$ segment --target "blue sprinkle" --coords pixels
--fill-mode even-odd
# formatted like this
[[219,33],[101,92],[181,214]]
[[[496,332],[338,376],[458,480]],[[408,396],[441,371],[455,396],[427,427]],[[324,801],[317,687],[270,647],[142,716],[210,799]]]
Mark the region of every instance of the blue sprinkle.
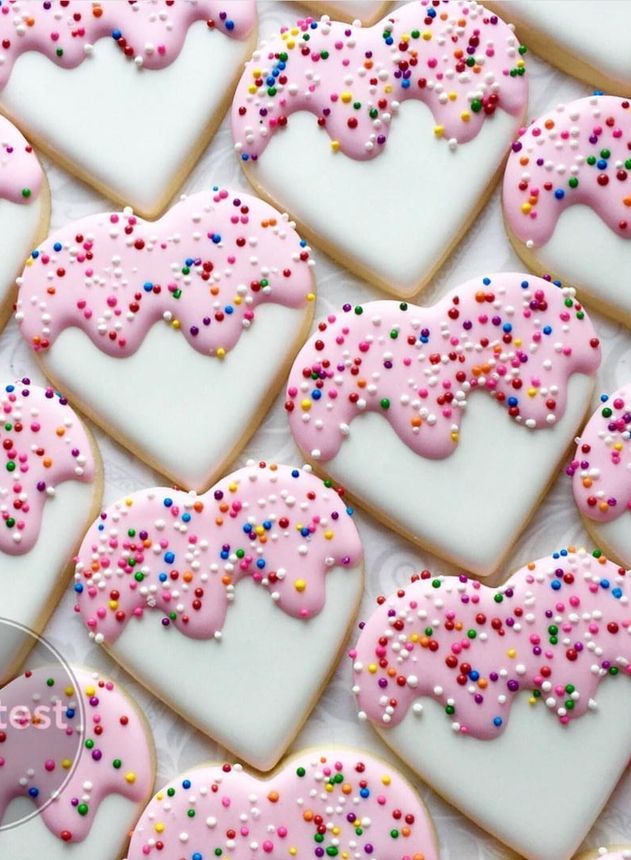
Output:
[[521,282],[521,285],[522,289],[527,289],[529,286],[529,282],[525,280]]
[[360,796],[363,798],[368,798],[370,794],[370,790],[366,787],[360,789]]
[[502,725],[503,721],[501,717],[498,716],[493,719],[493,723],[496,727],[500,727]]
[[507,403],[510,408],[514,407],[518,405],[518,398],[512,396],[507,399]]
[[600,399],[603,403],[607,402],[609,398],[609,395],[607,394],[601,394]]
[[243,530],[244,532],[249,534],[252,530],[252,525],[248,523],[247,523],[243,526]]
[[272,524],[271,521],[267,520],[262,523],[262,524],[265,530],[269,530],[272,528]]
[[549,335],[551,334],[553,330],[551,326],[547,325],[543,327],[543,332],[545,335]]
[[118,41],[121,38],[122,34],[120,30],[116,29],[112,31],[112,38]]
[[402,88],[406,89],[410,87],[410,81],[409,79],[405,79],[401,81]]
[[607,167],[607,162],[606,160],[601,158],[597,161],[596,166],[601,170],[605,170]]
[[226,550],[222,550],[220,554],[220,557],[224,560],[228,559],[229,557],[229,552]]
[[565,194],[565,190],[559,188],[555,190],[554,194],[555,198],[560,200],[564,198]]
[[169,551],[164,555],[164,559],[167,564],[172,564],[175,560],[175,555],[173,552]]
[[260,558],[259,558],[256,563],[257,568],[262,569],[265,567],[266,563],[264,559]]
[[211,236],[213,243],[218,244],[221,242],[221,235],[216,233]]
[[74,586],[74,591],[79,594],[83,592],[84,588],[83,584],[77,582]]
[[67,707],[65,716],[69,719],[73,719],[75,716],[76,712],[74,708],[68,708]]
[[225,22],[225,26],[228,31],[232,31],[233,30],[235,26],[234,22],[230,19],[229,19]]
[[469,673],[469,677],[471,681],[476,681],[480,678],[480,673],[476,670],[471,670]]
[[300,473],[299,474],[299,470],[295,469],[291,471],[291,476],[295,478],[298,478]]
[[168,577],[166,573],[165,572],[161,572],[159,575],[159,579],[162,583],[163,582],[167,581]]
[[309,536],[310,532],[308,527],[302,527],[300,531],[301,536],[305,537]]
[[185,512],[182,516],[182,521],[185,522],[189,522],[191,519],[191,514],[187,512]]
[[612,596],[613,596],[617,599],[621,598],[623,596],[623,592],[621,588],[617,587],[612,590]]
[[507,333],[511,332],[512,330],[512,324],[508,323],[504,323],[503,327],[503,331]]
[[249,156],[247,153],[243,153],[241,156],[242,161],[247,161],[249,160]]
[[188,779],[184,779],[182,783],[183,788],[185,789],[189,789],[191,786],[191,781]]
[[603,589],[608,589],[610,585],[610,584],[609,580],[605,579],[604,579],[602,580],[601,580],[600,584]]
[[145,282],[143,286],[144,291],[147,292],[151,292],[153,288],[153,284],[150,282]]
[[551,583],[551,588],[556,591],[560,590],[562,586],[562,582],[558,579],[554,579]]
[[61,251],[63,246],[62,245],[60,242],[55,242],[53,246],[54,251],[58,252]]
[[311,393],[312,398],[315,400],[319,400],[322,396],[322,392],[318,389],[314,389]]
[[35,798],[39,795],[39,789],[35,787],[31,787],[28,792],[30,797]]
[[168,497],[163,500],[163,505],[168,508],[172,506],[173,502],[174,501],[170,498]]
[[485,286],[487,286],[491,284],[491,280],[489,277],[485,277],[482,281]]

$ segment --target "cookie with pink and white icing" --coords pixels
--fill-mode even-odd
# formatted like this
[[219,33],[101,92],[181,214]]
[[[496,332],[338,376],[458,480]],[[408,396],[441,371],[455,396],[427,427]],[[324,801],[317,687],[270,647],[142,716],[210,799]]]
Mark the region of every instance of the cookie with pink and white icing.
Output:
[[[42,630],[67,584],[69,560],[101,503],[102,477],[100,460],[94,443],[80,419],[65,399],[51,388],[40,388],[24,378],[14,383],[6,384],[0,392],[2,470],[0,484],[0,575],[4,582],[2,594],[2,616],[36,631]],[[24,655],[23,649],[33,644],[16,631],[14,640],[3,645],[0,661],[0,680],[6,679]]]
[[361,596],[363,579],[361,542],[341,490],[303,470],[255,462],[223,479],[203,495],[162,488],[142,490],[109,506],[89,529],[76,558],[75,578],[76,610],[92,639],[101,645],[131,673],[190,722],[259,769],[270,769],[278,760],[308,714],[335,665]]
[[493,0],[488,5],[516,26],[518,32],[530,49],[571,76],[576,77],[607,92],[625,96],[631,96],[631,56],[629,50],[629,35],[631,22],[627,5],[616,0],[600,0],[596,3],[575,3],[570,6],[563,0],[547,0],[544,4],[522,0]]
[[631,101],[611,96],[593,95],[554,108],[534,121],[515,139],[505,172],[503,188],[504,221],[515,250],[532,269],[538,272],[551,272],[576,288],[586,303],[631,326],[631,299],[625,275],[631,259]]
[[21,271],[25,260],[32,249],[48,230],[50,213],[50,195],[47,181],[40,163],[32,147],[17,128],[0,115],[0,327],[4,325],[13,312],[15,297],[15,280]]
[[216,187],[181,200],[159,222],[146,222],[128,211],[92,215],[63,227],[32,253],[21,278],[16,314],[22,334],[49,377],[113,436],[180,486],[204,490],[239,451],[270,404],[308,330],[312,317],[314,300],[311,252],[287,218],[253,196]]
[[578,438],[574,458],[566,470],[573,482],[574,499],[586,526],[597,542],[603,549],[628,567],[631,566],[631,386],[627,385],[609,395],[603,393],[598,407]]
[[0,821],[6,826],[0,830],[0,850],[5,857],[45,857],[51,860],[108,860],[119,855],[137,818],[153,789],[154,779],[154,751],[149,729],[137,705],[120,686],[88,669],[72,667],[63,672],[59,666],[44,666],[17,678],[2,689],[3,718],[2,777],[0,784]]
[[237,155],[256,191],[290,211],[313,241],[369,281],[399,296],[411,296],[426,284],[474,218],[492,189],[511,141],[523,120],[528,91],[522,47],[511,29],[502,20],[471,0],[416,0],[400,7],[372,27],[364,28],[335,21],[304,18],[261,44],[246,67],[233,100],[232,127]]
[[373,856],[390,860],[439,860],[431,818],[410,783],[390,764],[366,752],[345,746],[301,751],[286,760],[273,776],[262,779],[248,772],[239,764],[207,765],[189,770],[163,787],[148,804],[132,834],[127,860],[159,857],[163,860],[180,860],[183,856],[203,860],[216,856],[248,857],[261,851],[273,858],[295,856],[359,858]]
[[302,452],[318,469],[334,477],[374,515],[410,539],[483,576],[495,571],[554,477],[588,408],[600,357],[599,339],[574,291],[527,274],[502,273],[469,280],[428,309],[394,301],[379,301],[356,306],[349,304],[324,318],[297,357],[288,380],[285,405],[292,433]]
[[0,109],[20,126],[36,144],[83,180],[114,200],[132,205],[146,217],[158,217],[212,137],[222,119],[243,64],[256,44],[256,9],[254,0],[141,0],[137,2],[66,0],[34,4],[25,0],[6,0],[0,8]]
[[424,570],[391,596],[378,598],[376,611],[361,627],[359,638],[352,652],[354,689],[361,718],[369,720],[390,747],[444,797],[528,860],[569,860],[595,820],[631,757],[630,585],[628,573],[599,553],[569,548],[525,565],[498,588],[489,588],[464,576],[440,576]]

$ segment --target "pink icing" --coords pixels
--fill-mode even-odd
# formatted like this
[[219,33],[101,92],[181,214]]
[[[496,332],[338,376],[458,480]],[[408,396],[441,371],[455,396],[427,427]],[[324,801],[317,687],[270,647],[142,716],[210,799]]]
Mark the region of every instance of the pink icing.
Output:
[[0,551],[12,555],[24,554],[31,550],[37,541],[47,500],[52,499],[57,485],[68,480],[93,481],[96,469],[90,443],[83,425],[66,400],[49,387],[45,389],[31,385],[29,379],[25,378],[19,382],[5,386],[0,395],[0,405],[3,420],[0,433],[4,466],[0,483]]
[[[83,669],[71,669],[77,688],[68,685],[68,676],[57,668],[47,666],[21,676],[2,689],[2,699],[8,727],[2,745],[0,792],[0,820],[11,801],[16,797],[31,796],[35,805],[40,807],[43,820],[52,834],[65,842],[80,842],[87,838],[100,805],[108,795],[119,794],[140,805],[153,787],[153,757],[150,738],[135,705],[113,683]],[[27,708],[36,719],[47,720],[51,725],[27,723],[14,729],[8,717],[14,707]],[[30,768],[33,772],[26,785],[19,784]],[[59,799],[49,804],[51,793],[60,789]],[[62,705],[59,719],[54,705],[59,699]],[[60,778],[60,770],[68,770],[68,779]],[[27,716],[24,710],[15,716]],[[37,712],[39,706],[47,710]]]
[[281,610],[297,618],[306,619],[320,612],[325,602],[325,571],[335,565],[354,567],[361,561],[361,544],[350,514],[337,492],[306,471],[261,463],[230,474],[203,495],[161,488],[140,491],[108,507],[87,533],[76,559],[75,587],[77,610],[96,641],[114,642],[132,618],[137,621],[153,609],[166,630],[173,625],[190,638],[209,639],[222,629],[229,603],[239,599],[234,586],[246,577],[266,588]]
[[439,459],[450,455],[459,439],[461,416],[471,393],[484,390],[506,409],[512,418],[530,428],[551,427],[564,412],[567,382],[572,373],[595,373],[600,363],[600,348],[592,324],[570,288],[563,289],[531,275],[504,273],[468,281],[429,309],[394,301],[371,302],[363,306],[344,305],[341,315],[329,315],[299,353],[289,377],[286,403],[291,429],[300,448],[310,457],[328,462],[352,434],[351,420],[369,410],[383,414],[402,441],[420,456]]
[[[128,859],[182,860],[197,856],[209,860],[219,851],[233,860],[248,860],[258,854],[272,858],[303,857],[336,856],[346,858],[375,856],[383,860],[438,860],[429,816],[414,791],[401,775],[388,764],[362,751],[339,749],[304,752],[292,758],[271,778],[261,780],[245,772],[240,765],[204,766],[187,772],[162,789],[148,805],[132,835]],[[188,815],[190,808],[195,810],[194,818]]]
[[563,725],[589,711],[601,679],[608,675],[631,675],[631,615],[627,573],[596,552],[593,556],[584,551],[564,550],[525,566],[498,588],[490,588],[463,575],[456,577],[434,576],[427,570],[414,577],[411,584],[387,598],[378,598],[379,607],[365,625],[353,652],[355,687],[360,711],[382,729],[399,724],[417,698],[429,696],[442,704],[458,732],[489,740],[501,734],[508,721],[515,694],[531,690],[533,703],[547,707]]
[[310,251],[286,219],[269,205],[250,195],[214,188],[212,192],[199,192],[178,203],[158,222],[148,222],[129,213],[102,213],[73,222],[47,239],[32,255],[21,278],[16,314],[24,337],[36,352],[48,349],[62,330],[72,326],[82,329],[99,349],[113,357],[128,356],[138,349],[150,327],[162,321],[179,329],[192,348],[201,353],[222,357],[254,322],[256,307],[269,302],[299,308],[313,300]]
[[551,238],[560,215],[569,207],[576,204],[586,205],[595,211],[610,229],[623,238],[631,238],[631,102],[612,96],[590,96],[554,108],[524,129],[513,145],[504,176],[503,195],[504,214],[509,227],[519,240],[531,247],[541,247]]
[[18,129],[4,117],[0,116],[0,197],[15,203],[25,204],[37,198],[41,188],[43,179],[43,172],[40,164],[31,146]]
[[583,515],[594,521],[609,522],[616,519],[626,512],[631,511],[631,385],[627,385],[609,396],[601,396],[601,404],[588,422],[577,442],[576,454],[567,471],[573,479],[574,498],[579,509]]
[[319,22],[311,18],[300,20],[295,27],[288,27],[258,49],[246,67],[233,101],[232,122],[234,140],[243,160],[258,159],[272,136],[287,125],[289,115],[298,111],[310,111],[332,139],[334,148],[355,159],[370,159],[382,151],[400,103],[408,99],[417,99],[428,105],[436,121],[435,135],[459,142],[469,142],[498,108],[518,117],[524,112],[527,100],[527,84],[519,42],[507,24],[481,6],[468,0],[417,0],[400,7],[370,29],[325,19]]
[[209,29],[216,29],[236,39],[245,39],[256,24],[255,0],[198,0],[172,3],[167,0],[112,0],[80,0],[41,2],[37,3],[21,0],[4,0],[0,5],[0,40],[2,47],[0,70],[0,90],[7,84],[14,64],[21,54],[30,51],[40,52],[61,67],[70,69],[78,66],[93,52],[95,42],[103,38],[114,38],[121,50],[121,55],[149,69],[162,69],[175,60],[183,47],[189,27],[196,21],[207,20]]

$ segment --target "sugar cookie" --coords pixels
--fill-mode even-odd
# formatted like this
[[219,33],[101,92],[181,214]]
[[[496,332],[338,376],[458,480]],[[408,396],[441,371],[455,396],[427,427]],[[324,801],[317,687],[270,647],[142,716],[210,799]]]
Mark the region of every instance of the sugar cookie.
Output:
[[417,0],[400,7],[373,27],[361,28],[335,21],[304,19],[261,45],[247,65],[236,91],[232,109],[232,127],[236,150],[251,184],[263,196],[290,212],[310,239],[368,281],[398,296],[410,296],[425,286],[475,218],[494,187],[510,145],[524,118],[528,90],[522,49],[512,30],[493,14],[469,0],[441,3],[438,11],[429,0]]
[[494,0],[487,5],[516,26],[520,36],[530,49],[571,76],[579,78],[610,93],[631,96],[631,58],[629,50],[630,17],[627,4],[618,0],[599,0],[595,2],[577,2],[570,5],[564,0],[546,0],[542,3],[525,0]]
[[[154,752],[149,728],[137,705],[119,685],[87,669],[69,667],[77,685],[68,685],[67,676],[59,678],[60,668],[45,666],[18,678],[2,690],[2,704],[11,712],[12,706],[21,709],[24,718],[30,704],[37,719],[30,725],[9,722],[2,748],[3,779],[0,785],[0,823],[11,813],[11,821],[22,820],[19,824],[0,830],[0,855],[17,860],[39,857],[51,860],[112,860],[120,855],[129,833],[153,789],[154,779]],[[69,773],[64,780],[58,774],[65,769]],[[40,814],[32,814],[37,806]]]
[[32,255],[20,281],[17,316],[23,335],[48,375],[81,409],[133,452],[180,486],[200,490],[207,488],[240,451],[272,401],[310,327],[314,302],[311,253],[286,217],[253,196],[216,188],[184,198],[156,223],[144,222],[129,211],[88,216],[57,231]]
[[321,322],[295,360],[286,391],[286,408],[292,433],[303,454],[319,470],[334,477],[377,518],[410,539],[482,576],[493,572],[516,540],[563,461],[589,405],[600,357],[599,342],[588,317],[571,290],[525,274],[503,273],[471,280],[449,293],[433,307],[424,308],[394,301],[379,301],[353,307],[350,303]]
[[[568,860],[581,843],[625,769],[631,755],[631,722],[626,718],[631,710],[629,585],[627,573],[597,552],[563,550],[525,566],[495,590],[465,576],[435,576],[425,570],[391,596],[377,598],[378,607],[362,628],[356,648],[350,653],[354,663],[354,687],[361,716],[368,719],[391,748],[441,795],[528,860]],[[563,803],[559,802],[559,777],[563,782]]]
[[627,567],[631,566],[631,387],[627,385],[610,395],[602,395],[600,404],[578,439],[574,459],[568,467],[567,472],[573,479],[574,497],[585,524],[597,544]]
[[34,143],[72,173],[121,205],[131,205],[145,217],[158,217],[210,141],[222,119],[245,61],[256,45],[256,9],[254,0],[199,0],[195,2],[144,0],[135,3],[106,0],[91,4],[82,0],[51,0],[37,4],[23,0],[11,0],[0,8],[0,38],[2,45],[0,72],[0,110],[20,126]]
[[244,857],[260,851],[269,856],[361,857],[374,856],[384,860],[439,860],[430,817],[410,783],[388,763],[360,750],[341,748],[307,750],[290,757],[272,776],[262,779],[245,771],[240,764],[207,765],[186,772],[159,791],[146,808],[132,835],[127,860],[143,860],[158,857],[162,860],[180,860],[184,851],[187,859],[206,860],[226,853],[233,857]]
[[631,101],[615,97],[596,95],[556,107],[530,124],[515,141],[506,168],[503,187],[503,205],[506,228],[516,251],[531,269],[537,272],[550,272],[577,288],[579,295],[589,305],[631,326],[631,297],[626,276],[631,260]]
[[140,491],[108,507],[88,532],[78,553],[75,577],[76,609],[92,638],[159,697],[197,727],[262,771],[274,766],[309,713],[336,664],[360,600],[363,583],[361,542],[345,504],[334,488],[305,471],[287,467],[253,463],[225,478],[202,496],[161,488]]
[[[71,570],[69,563],[87,527],[99,510],[102,491],[102,468],[95,442],[66,400],[49,388],[39,388],[25,379],[3,386],[0,393],[0,404],[3,420],[0,436],[3,455],[2,479],[0,483],[0,576],[4,583],[1,616],[37,632],[41,632],[67,585]],[[0,660],[0,682],[10,677],[34,642],[16,629],[14,638],[4,640]]]

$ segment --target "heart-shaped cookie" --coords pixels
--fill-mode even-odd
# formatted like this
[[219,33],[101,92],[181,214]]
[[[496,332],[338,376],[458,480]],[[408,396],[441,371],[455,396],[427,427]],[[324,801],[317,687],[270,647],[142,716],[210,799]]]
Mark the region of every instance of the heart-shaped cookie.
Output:
[[128,212],[92,215],[59,230],[34,252],[20,280],[17,315],[23,335],[40,360],[45,373],[91,417],[128,448],[179,485],[196,490],[205,489],[236,456],[271,403],[307,333],[312,317],[314,300],[311,252],[284,216],[257,198],[216,188],[184,199],[156,223],[145,222]]
[[589,319],[572,292],[530,275],[503,273],[468,281],[429,309],[391,301],[374,302],[361,306],[344,305],[341,314],[327,316],[297,356],[288,381],[286,407],[293,436],[310,463],[333,477],[378,518],[412,540],[478,574],[486,575],[496,569],[555,477],[589,405],[594,375],[600,362],[599,343]]
[[[35,632],[41,632],[67,585],[72,568],[68,565],[86,529],[98,512],[101,501],[102,477],[100,458],[94,442],[79,418],[66,401],[51,389],[33,386],[27,378],[3,387],[0,394],[2,461],[0,488],[0,574],[3,584],[0,615]],[[33,644],[33,639],[17,627],[13,636],[5,635],[0,653],[0,682],[7,680]]]
[[438,853],[430,817],[410,784],[388,763],[360,750],[340,747],[304,751],[288,759],[273,776],[262,779],[248,773],[238,764],[206,765],[186,772],[160,790],[145,809],[132,835],[127,860],[142,860],[146,858],[206,860],[214,856],[242,857],[260,853],[274,858],[300,856],[358,858],[375,856],[383,860],[438,860]]
[[525,68],[518,40],[506,24],[477,4],[466,0],[442,3],[438,10],[427,0],[418,0],[401,7],[373,27],[364,29],[339,22],[304,20],[261,45],[246,67],[236,92],[232,110],[233,139],[249,180],[259,193],[291,212],[311,240],[364,278],[397,296],[411,296],[427,283],[472,222],[499,178],[506,152],[523,119],[527,98]]
[[194,3],[165,0],[141,0],[137,3],[103,0],[95,4],[79,0],[49,2],[35,7],[27,0],[12,0],[0,18],[2,61],[0,68],[0,110],[13,119],[41,149],[100,192],[124,205],[131,205],[146,217],[158,217],[214,134],[226,110],[243,65],[256,43],[256,13],[254,0],[200,0]]
[[604,313],[631,326],[631,298],[626,274],[631,262],[631,101],[614,97],[595,95],[558,106],[531,123],[515,141],[506,168],[503,189],[504,220],[508,233],[517,253],[534,272],[550,272],[577,288],[581,298]]
[[16,277],[21,273],[26,258],[34,246],[47,235],[50,213],[50,191],[44,172],[31,146],[19,131],[6,118],[0,117],[0,330],[5,324],[14,311]]
[[44,857],[50,860],[108,860],[119,857],[128,835],[154,786],[154,753],[150,731],[136,703],[116,684],[87,669],[70,667],[65,672],[58,667],[44,666],[17,678],[2,690],[3,745],[2,750],[3,778],[0,784],[0,853],[2,857],[20,859]]
[[493,0],[487,5],[517,26],[521,38],[530,49],[571,76],[579,78],[607,92],[631,96],[631,64],[629,14],[625,4],[612,0],[601,0],[596,4],[581,2],[569,5],[563,0],[547,0],[544,4],[522,0]]
[[566,472],[573,478],[574,497],[586,527],[600,547],[627,567],[631,567],[631,385],[627,385],[610,395],[602,395],[600,404],[578,439],[576,453]]
[[391,3],[387,0],[383,3],[378,0],[301,0],[301,5],[307,9],[317,14],[330,16],[343,21],[352,22],[358,20],[365,26],[371,25],[383,17]]
[[365,624],[353,653],[355,690],[361,717],[368,718],[384,740],[413,769],[449,801],[528,860],[569,860],[590,828],[631,758],[631,700],[629,575],[598,553],[564,550],[523,567],[496,590],[464,577],[442,577],[425,570],[397,593],[378,600],[378,609]]
[[360,540],[345,504],[336,491],[306,471],[261,463],[251,465],[228,476],[202,496],[159,488],[141,491],[109,507],[87,533],[77,557],[75,581],[77,608],[91,636],[132,674],[191,723],[261,770],[269,769],[277,762],[308,714],[336,664],[360,600],[363,583]]

